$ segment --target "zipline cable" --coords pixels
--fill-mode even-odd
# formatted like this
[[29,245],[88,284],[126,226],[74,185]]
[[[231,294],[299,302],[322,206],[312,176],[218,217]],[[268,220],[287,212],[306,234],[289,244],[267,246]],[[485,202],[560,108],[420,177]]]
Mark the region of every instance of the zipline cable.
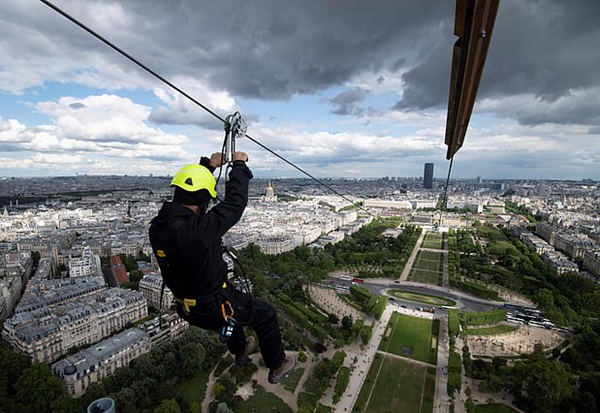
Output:
[[[84,30],[123,56],[128,59],[153,76],[181,94],[213,116],[225,124],[228,122],[216,113],[180,88],[117,46],[107,39],[55,5],[47,0],[39,0],[44,4]],[[369,215],[374,216],[371,212],[351,200],[329,185],[320,180],[269,148],[255,139],[246,134],[245,136],[254,143],[291,166],[350,203],[364,211]]]
[[449,165],[447,178],[445,183],[444,190],[442,198],[440,208],[439,223],[440,227],[442,223],[442,214],[445,209],[447,209],[447,192],[452,169],[454,156],[451,157]]

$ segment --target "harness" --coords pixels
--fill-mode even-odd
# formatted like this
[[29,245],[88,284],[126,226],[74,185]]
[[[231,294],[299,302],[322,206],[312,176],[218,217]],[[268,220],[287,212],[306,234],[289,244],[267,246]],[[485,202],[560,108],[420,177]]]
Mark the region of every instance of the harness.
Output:
[[[183,298],[174,296],[174,300],[181,304],[184,314],[189,315],[192,308],[201,303],[211,300],[215,301],[220,306],[224,324],[220,333],[220,340],[226,343],[233,333],[233,329],[237,323],[234,317],[235,311],[231,303],[231,297],[228,291],[228,284],[226,280],[217,292],[209,295],[193,298]],[[165,285],[164,278],[170,278],[170,265],[166,254],[163,250],[157,249],[155,254],[163,276],[160,298],[161,305],[162,303]],[[224,251],[236,262],[241,266],[235,255],[234,255],[224,247]],[[245,273],[242,267],[242,271],[244,278],[247,292],[250,296],[250,292],[247,287],[248,283]],[[252,299],[249,304],[252,305]],[[252,308],[251,310],[251,319],[252,317]],[[163,320],[161,317],[159,323]],[[162,304],[160,310],[162,310]]]
[[225,343],[231,336],[233,332],[233,328],[237,322],[234,317],[235,311],[231,303],[227,289],[227,282],[224,282],[220,291],[211,295],[198,298],[182,298],[174,297],[175,301],[182,305],[183,311],[187,316],[190,312],[191,308],[204,301],[213,300],[220,305],[224,323],[220,335],[220,340]]

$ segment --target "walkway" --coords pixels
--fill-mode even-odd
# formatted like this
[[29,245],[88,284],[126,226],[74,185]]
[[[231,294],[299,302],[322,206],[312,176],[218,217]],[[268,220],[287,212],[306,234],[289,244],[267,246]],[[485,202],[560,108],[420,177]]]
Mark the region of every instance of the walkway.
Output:
[[400,278],[401,282],[407,281],[409,274],[417,255],[424,238],[427,231],[423,229],[420,236],[417,241],[411,254],[411,255],[406,263]]
[[[368,344],[361,349],[357,349],[361,352],[347,351],[347,361],[354,366],[354,370],[350,377],[350,382],[339,403],[334,408],[334,413],[351,412],[355,402],[366,377],[371,364],[372,363],[388,323],[394,310],[392,306],[388,305],[380,320],[375,322],[371,339]],[[356,363],[353,362],[356,357]]]
[[446,413],[450,411],[451,398],[447,394],[448,369],[449,349],[449,342],[447,317],[441,317],[439,327],[440,325],[438,344],[438,355],[436,373],[436,382],[433,413]]

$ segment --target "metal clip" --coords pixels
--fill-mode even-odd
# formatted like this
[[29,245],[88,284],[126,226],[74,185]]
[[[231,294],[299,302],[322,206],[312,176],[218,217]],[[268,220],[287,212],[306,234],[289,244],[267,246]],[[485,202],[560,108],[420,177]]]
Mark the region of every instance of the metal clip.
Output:
[[226,122],[224,126],[225,130],[225,161],[228,163],[232,162],[233,158],[233,154],[236,150],[235,145],[237,139],[242,138],[246,135],[247,125],[242,117],[239,112],[235,112],[234,114],[230,115],[226,118]]

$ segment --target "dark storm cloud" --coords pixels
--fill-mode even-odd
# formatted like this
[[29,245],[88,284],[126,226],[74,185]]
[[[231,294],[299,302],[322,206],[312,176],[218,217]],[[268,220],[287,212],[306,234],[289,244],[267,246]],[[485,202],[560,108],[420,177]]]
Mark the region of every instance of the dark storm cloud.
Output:
[[[447,104],[452,47],[455,1],[374,0],[367,3],[361,0],[282,2],[276,0],[223,2],[130,0],[117,2],[94,0],[54,0],[57,5],[97,31],[168,79],[192,77],[213,90],[227,91],[233,96],[272,100],[289,98],[297,94],[310,94],[335,86],[342,86],[357,75],[386,72],[391,76],[402,76],[404,93],[393,109],[409,111],[431,108],[443,109]],[[556,103],[573,91],[600,86],[600,55],[597,51],[600,40],[600,0],[539,0],[517,1],[506,0],[501,2],[478,98],[500,98],[520,94],[530,94],[545,102]],[[119,88],[156,87],[157,83],[131,63],[38,1],[25,0],[0,3],[0,38],[11,39],[2,51],[11,59],[22,59],[23,72],[0,79],[0,90],[18,90],[49,81],[70,81],[76,76],[78,82],[106,81],[100,86]],[[547,112],[557,114],[559,123],[581,123],[594,126],[594,106],[581,113],[564,111],[557,105]],[[524,125],[553,121],[542,113],[521,111],[517,120]],[[366,111],[355,104],[333,103],[336,114],[362,116]],[[187,118],[159,111],[151,115],[156,123],[187,123]],[[197,124],[209,125],[199,118]]]
[[[478,98],[499,98],[519,94],[531,94],[544,101],[554,102],[575,90],[600,86],[600,55],[597,51],[600,40],[600,26],[597,21],[600,14],[600,2],[596,0],[577,0],[570,2],[559,0],[535,0],[525,2],[505,1],[501,2],[478,94]],[[402,100],[396,104],[395,109],[408,110],[435,107],[443,108],[447,103],[451,47],[444,38],[444,43],[420,64],[411,69],[403,76],[406,86]],[[546,122],[548,117],[541,116],[538,118],[521,119],[523,123]],[[576,123],[582,119],[561,119],[560,123]],[[594,122],[588,118],[583,123]],[[581,114],[571,113],[578,118]],[[457,38],[450,36],[453,42]]]
[[[367,3],[359,0],[286,2],[284,6],[280,1],[212,2],[179,1],[151,2],[144,0],[131,0],[120,2],[123,18],[111,20],[112,15],[95,15],[94,5],[109,3],[87,1],[83,3],[64,0],[56,3],[165,76],[187,75],[207,80],[212,88],[226,90],[236,96],[269,99],[286,99],[297,93],[310,93],[335,85],[340,85],[356,74],[383,69],[399,69],[421,57],[421,50],[429,50],[441,41],[440,22],[452,22],[453,6],[448,2],[427,2],[378,0]],[[93,48],[126,71],[131,71],[131,65],[59,16],[51,16],[46,10],[41,18],[29,18],[29,22],[58,43],[76,48]]]
[[343,92],[328,101],[334,106],[332,113],[340,115],[350,115],[359,116],[363,115],[366,109],[358,107],[356,104],[364,100],[369,93],[369,91],[363,88],[356,88]]

